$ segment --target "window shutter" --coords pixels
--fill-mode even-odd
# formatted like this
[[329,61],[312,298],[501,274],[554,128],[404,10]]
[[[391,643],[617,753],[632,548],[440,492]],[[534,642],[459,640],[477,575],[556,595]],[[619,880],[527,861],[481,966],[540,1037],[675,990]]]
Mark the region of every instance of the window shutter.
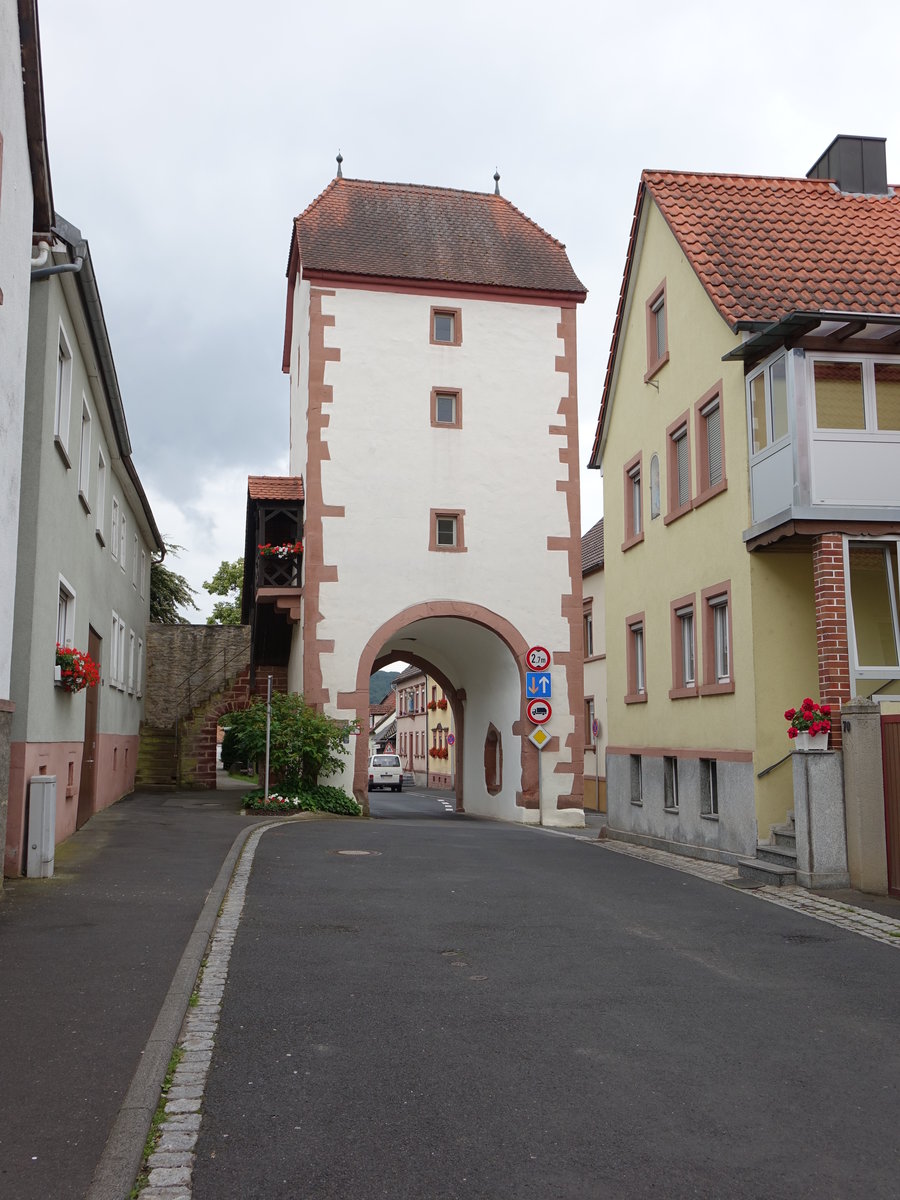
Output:
[[718,405],[706,415],[706,433],[708,464],[708,485],[712,487],[720,483],[722,479],[721,416]]
[[688,439],[686,433],[677,439],[676,447],[677,457],[678,508],[690,503]]

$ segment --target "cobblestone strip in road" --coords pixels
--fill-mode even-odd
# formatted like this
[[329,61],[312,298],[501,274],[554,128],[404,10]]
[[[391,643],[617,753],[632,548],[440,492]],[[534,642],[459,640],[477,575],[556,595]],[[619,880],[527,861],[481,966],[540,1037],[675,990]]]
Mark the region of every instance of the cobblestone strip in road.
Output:
[[[749,895],[893,946],[900,947],[900,921],[829,898],[814,894],[799,886],[776,887],[765,885],[747,890]],[[610,851],[645,860],[720,884],[735,878],[736,870],[734,866],[687,858],[664,851],[610,839],[589,842]]]
[[258,839],[276,822],[254,831],[248,839],[234,873],[216,925],[198,991],[197,1004],[189,1009],[177,1044],[184,1053],[174,1073],[166,1104],[159,1143],[149,1160],[148,1184],[140,1193],[141,1200],[192,1200],[191,1180],[201,1119],[200,1112],[218,1024],[231,952],[241,915]]

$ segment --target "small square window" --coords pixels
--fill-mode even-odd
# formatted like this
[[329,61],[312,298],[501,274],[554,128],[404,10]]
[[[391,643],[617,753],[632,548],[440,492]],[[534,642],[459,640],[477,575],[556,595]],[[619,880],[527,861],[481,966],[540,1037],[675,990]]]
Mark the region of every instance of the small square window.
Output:
[[432,307],[431,311],[430,324],[430,340],[432,344],[451,346],[459,346],[462,340],[461,317],[461,309]]
[[458,552],[466,550],[464,535],[464,510],[433,510],[431,512],[431,526],[429,546],[429,550],[445,552]]
[[433,389],[431,393],[431,426],[446,428],[462,428],[462,393],[457,389]]
[[437,542],[438,546],[444,546],[451,547],[456,545],[456,521],[455,517],[439,517],[436,522]]

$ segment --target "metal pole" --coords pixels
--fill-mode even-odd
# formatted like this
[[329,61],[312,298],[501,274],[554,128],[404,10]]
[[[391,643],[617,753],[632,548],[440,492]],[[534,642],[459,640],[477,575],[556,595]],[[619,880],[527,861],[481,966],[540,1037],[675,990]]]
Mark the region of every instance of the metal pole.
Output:
[[266,751],[265,774],[265,803],[268,803],[269,791],[270,738],[271,722],[271,703],[273,676],[269,673],[267,687],[267,711],[266,734]]
[[598,729],[595,742],[595,781],[596,793],[597,811],[600,812],[599,791],[599,756],[600,738]]
[[542,785],[542,751],[538,748],[538,784],[539,806],[539,824],[544,825],[543,816]]

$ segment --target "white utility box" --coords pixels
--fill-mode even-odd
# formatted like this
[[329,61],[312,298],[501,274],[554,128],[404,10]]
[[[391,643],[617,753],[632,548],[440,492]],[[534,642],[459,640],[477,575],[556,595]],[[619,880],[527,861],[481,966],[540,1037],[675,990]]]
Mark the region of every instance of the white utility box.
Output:
[[54,871],[56,809],[56,776],[39,775],[31,778],[29,792],[29,809],[26,875],[31,878],[51,878]]

